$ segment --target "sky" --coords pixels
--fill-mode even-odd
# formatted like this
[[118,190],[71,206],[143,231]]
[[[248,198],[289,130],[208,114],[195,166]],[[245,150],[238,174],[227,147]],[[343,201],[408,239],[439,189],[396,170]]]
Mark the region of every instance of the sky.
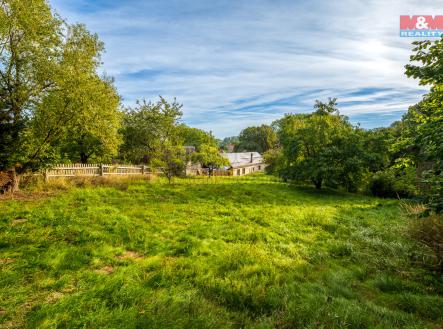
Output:
[[443,4],[437,9],[437,1],[419,0],[368,0],[364,1],[348,0],[313,0],[309,1],[279,0],[49,0],[53,9],[70,23],[83,23],[105,43],[106,51],[102,56],[103,72],[114,77],[124,105],[133,107],[137,99],[157,100],[159,95],[183,104],[183,121],[188,125],[210,131],[220,138],[236,135],[243,129],[253,125],[268,124],[288,113],[307,113],[312,111],[315,100],[327,101],[328,97],[337,97],[341,114],[347,115],[353,123],[368,128],[386,126],[399,119],[409,106],[419,101],[426,89],[404,75],[404,65],[408,63],[414,39],[399,37],[399,15],[443,15]]

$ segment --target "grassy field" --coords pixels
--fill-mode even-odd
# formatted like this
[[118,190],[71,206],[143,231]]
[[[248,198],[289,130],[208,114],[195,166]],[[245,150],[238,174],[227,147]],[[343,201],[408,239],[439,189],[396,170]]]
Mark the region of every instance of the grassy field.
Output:
[[241,180],[220,177],[212,184],[203,184],[203,180],[179,181],[173,186],[143,181],[120,182],[107,185],[69,188],[50,197],[0,201],[0,327],[7,328],[270,328],[443,328],[443,281],[440,276],[411,263],[420,256],[420,249],[405,235],[406,219],[401,216],[397,201],[380,199],[328,191],[318,192],[310,188],[289,186],[261,175]]

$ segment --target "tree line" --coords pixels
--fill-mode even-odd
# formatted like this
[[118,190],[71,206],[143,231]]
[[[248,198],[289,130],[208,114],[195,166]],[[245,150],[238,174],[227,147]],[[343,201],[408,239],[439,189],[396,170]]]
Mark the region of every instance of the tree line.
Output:
[[405,66],[405,74],[409,77],[417,79],[421,85],[430,85],[430,90],[419,103],[409,108],[400,121],[394,122],[391,126],[367,130],[352,124],[346,116],[341,115],[337,106],[337,99],[333,98],[325,102],[316,101],[312,113],[306,114],[288,114],[269,125],[249,127],[243,130],[240,135],[226,138],[221,143],[222,148],[238,151],[257,151],[263,153],[268,166],[267,171],[289,182],[312,183],[318,190],[324,186],[352,191],[366,191],[380,197],[397,197],[420,198],[438,212],[443,212],[443,39],[432,42],[428,41],[413,42],[413,53],[410,57],[410,63]]
[[[58,16],[44,0],[0,0],[0,172],[10,172],[13,188],[17,190],[20,177],[25,173],[34,172],[58,162],[121,162],[142,163],[160,168],[169,180],[183,173],[187,163],[194,162],[208,168],[209,174],[216,168],[228,165],[227,160],[218,153],[220,148],[231,151],[256,151],[264,154],[268,172],[277,175],[286,181],[310,183],[319,189],[325,186],[353,191],[366,190],[383,197],[424,197],[437,211],[442,211],[443,157],[443,40],[415,42],[410,62],[405,69],[406,76],[418,79],[420,84],[430,86],[430,90],[419,103],[411,107],[400,121],[393,123],[390,127],[367,130],[351,123],[347,117],[340,114],[336,99],[332,98],[325,102],[316,101],[310,114],[288,114],[270,124],[246,128],[239,135],[219,141],[210,133],[185,125],[181,120],[183,107],[176,100],[168,101],[161,97],[155,103],[142,100],[132,107],[123,107],[112,77],[100,73],[104,46],[97,35],[89,32],[83,24],[69,24]],[[417,189],[417,176],[424,188]],[[193,152],[188,152],[184,146],[193,146]]]

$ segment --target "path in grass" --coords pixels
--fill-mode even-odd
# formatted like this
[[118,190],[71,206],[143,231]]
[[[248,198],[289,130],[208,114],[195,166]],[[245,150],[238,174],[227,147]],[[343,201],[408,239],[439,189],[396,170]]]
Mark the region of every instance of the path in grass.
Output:
[[74,188],[49,199],[25,201],[0,201],[0,327],[128,328],[439,328],[443,322],[443,280],[424,270],[410,265],[412,256],[421,251],[403,235],[406,223],[401,217],[396,201],[292,187],[259,175],[240,181],[220,177],[214,184],[191,184],[187,181],[179,181],[175,186],[140,181],[112,186]]

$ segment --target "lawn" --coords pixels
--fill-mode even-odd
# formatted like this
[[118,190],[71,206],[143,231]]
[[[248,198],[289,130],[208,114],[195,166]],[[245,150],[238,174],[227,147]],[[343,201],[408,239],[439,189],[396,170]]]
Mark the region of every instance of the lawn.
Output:
[[55,328],[370,328],[441,328],[443,324],[443,278],[415,263],[422,251],[406,234],[407,220],[402,215],[397,201],[287,185],[263,175],[256,175],[244,179],[218,178],[211,184],[205,184],[203,180],[179,180],[172,186],[158,182],[131,181],[70,188],[47,197],[0,201],[0,327]]

